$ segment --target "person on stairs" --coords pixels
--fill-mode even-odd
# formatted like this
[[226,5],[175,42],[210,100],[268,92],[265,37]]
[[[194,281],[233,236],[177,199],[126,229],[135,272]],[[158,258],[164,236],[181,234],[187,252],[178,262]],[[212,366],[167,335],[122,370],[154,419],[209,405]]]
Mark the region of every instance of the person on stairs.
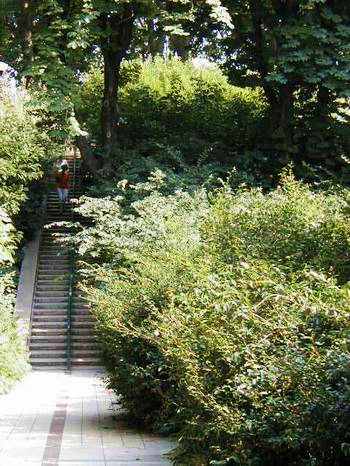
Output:
[[67,161],[63,160],[55,176],[57,187],[58,194],[61,204],[61,212],[63,212],[64,207],[67,202],[68,204],[69,187],[70,175],[69,171],[69,167]]

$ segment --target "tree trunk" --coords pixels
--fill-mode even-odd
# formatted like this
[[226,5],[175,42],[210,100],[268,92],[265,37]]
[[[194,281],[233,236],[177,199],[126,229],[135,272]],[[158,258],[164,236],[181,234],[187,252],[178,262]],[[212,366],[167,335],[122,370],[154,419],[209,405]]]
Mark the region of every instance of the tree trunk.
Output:
[[109,158],[117,139],[118,107],[118,96],[120,69],[121,61],[117,59],[117,54],[109,50],[103,50],[104,64],[104,92],[102,106],[101,122],[103,143],[106,157]]
[[296,150],[293,141],[294,115],[294,90],[293,86],[286,85],[280,87],[279,92],[277,97],[270,101],[270,136],[273,149],[280,153],[281,161],[285,163],[289,161],[290,157]]
[[[273,52],[277,57],[280,46],[276,40],[270,45],[267,44],[271,39],[265,35],[264,28],[264,13],[263,2],[260,0],[249,0],[253,30],[252,36],[255,46],[255,57],[265,95],[270,105],[270,118],[269,123],[270,141],[271,149],[277,151],[284,162],[288,160],[291,153],[296,152],[293,143],[294,92],[295,88],[295,83],[288,83],[284,85],[271,84],[268,80],[269,75],[272,70],[265,51],[267,47],[273,47]],[[290,0],[283,2],[277,0],[272,2],[276,11],[279,10],[280,15],[285,16],[294,14],[298,5],[295,0]]]
[[[23,56],[23,68],[24,72],[28,71],[32,65],[33,61],[33,46],[32,33],[33,23],[32,4],[32,0],[21,0],[21,15],[19,31],[19,35]],[[26,76],[25,81],[25,86],[28,87],[31,80],[31,76]]]
[[189,36],[177,35],[171,35],[169,38],[170,47],[171,51],[175,52],[180,59],[184,61],[189,59],[190,57],[190,49],[191,51],[190,40],[191,40]]
[[118,120],[119,116],[118,109],[118,98],[120,71],[121,64],[131,43],[134,20],[134,15],[131,6],[127,5],[122,14],[102,15],[101,20],[102,31],[109,31],[108,37],[103,36],[101,45],[104,61],[104,93],[102,103],[101,123],[102,127],[102,138],[105,155],[108,160],[110,160],[115,145],[117,141]]
[[97,158],[93,153],[89,140],[86,136],[77,136],[75,140],[76,145],[81,153],[82,161],[82,167],[83,173],[87,172],[91,173],[94,177],[98,177],[98,172],[102,167],[102,160]]

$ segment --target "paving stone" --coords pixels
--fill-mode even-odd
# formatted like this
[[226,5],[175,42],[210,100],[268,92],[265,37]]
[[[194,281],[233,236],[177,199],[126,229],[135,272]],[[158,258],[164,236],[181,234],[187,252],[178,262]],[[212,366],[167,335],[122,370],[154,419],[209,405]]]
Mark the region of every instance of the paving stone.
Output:
[[8,394],[0,397],[0,466],[92,466],[110,466],[125,465],[162,466],[172,464],[163,454],[174,448],[174,443],[166,439],[133,429],[122,420],[115,419],[115,409],[120,407],[119,401],[112,391],[105,389],[102,378],[104,374],[101,370],[74,370],[70,373],[59,371],[32,372]]

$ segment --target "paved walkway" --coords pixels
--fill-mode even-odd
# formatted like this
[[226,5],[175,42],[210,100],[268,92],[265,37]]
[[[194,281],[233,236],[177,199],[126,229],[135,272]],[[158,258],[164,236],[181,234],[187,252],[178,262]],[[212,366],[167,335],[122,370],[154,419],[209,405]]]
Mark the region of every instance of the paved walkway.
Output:
[[0,397],[0,466],[120,466],[124,465],[160,466],[172,464],[162,455],[175,446],[167,439],[136,431],[126,425],[118,415],[122,410],[113,392],[105,389],[101,372],[94,370],[77,370],[70,373],[58,372],[32,372],[8,394]]

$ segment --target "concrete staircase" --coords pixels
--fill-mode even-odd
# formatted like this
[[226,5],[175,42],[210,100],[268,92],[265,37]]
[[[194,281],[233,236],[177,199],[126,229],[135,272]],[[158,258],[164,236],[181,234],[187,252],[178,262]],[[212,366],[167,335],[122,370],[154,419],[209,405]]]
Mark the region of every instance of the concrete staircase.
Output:
[[[61,235],[71,235],[69,227],[53,223],[73,220],[72,210],[69,204],[61,213],[58,196],[54,188],[48,195],[47,203],[46,218],[42,231],[33,300],[30,339],[29,344],[31,364],[34,370],[47,369],[66,369],[80,367],[99,367],[99,350],[94,331],[94,323],[87,304],[79,292],[75,289],[73,277],[74,261],[67,247],[57,242],[57,232]],[[80,160],[71,155],[67,158],[70,168],[71,175],[74,179],[75,197],[78,193],[77,188],[79,184],[79,170]],[[69,318],[69,308],[71,308],[71,318]]]

